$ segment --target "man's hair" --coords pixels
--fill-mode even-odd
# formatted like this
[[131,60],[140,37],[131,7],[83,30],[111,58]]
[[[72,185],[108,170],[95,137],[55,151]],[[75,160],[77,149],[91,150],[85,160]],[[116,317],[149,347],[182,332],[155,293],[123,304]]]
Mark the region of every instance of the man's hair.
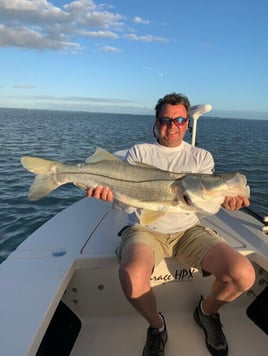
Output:
[[162,106],[166,104],[175,105],[181,104],[185,107],[187,114],[188,119],[190,115],[190,102],[188,98],[184,95],[179,93],[174,93],[176,92],[169,94],[168,94],[164,96],[165,97],[159,99],[155,107],[155,114],[158,119]]

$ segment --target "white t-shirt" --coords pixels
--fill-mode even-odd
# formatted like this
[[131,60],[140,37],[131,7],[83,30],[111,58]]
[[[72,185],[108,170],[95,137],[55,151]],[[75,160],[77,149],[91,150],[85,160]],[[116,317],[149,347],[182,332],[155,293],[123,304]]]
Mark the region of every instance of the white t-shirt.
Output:
[[[211,153],[201,148],[194,147],[183,140],[181,145],[177,147],[166,147],[157,143],[153,144],[144,143],[135,145],[129,149],[125,159],[131,164],[135,164],[137,162],[145,163],[161,169],[180,173],[183,172],[212,174],[214,170],[214,161]],[[173,213],[167,213],[148,226],[151,229],[164,233],[172,233],[185,230],[189,228],[198,222],[198,217],[193,213],[189,214]],[[133,208],[125,209],[125,211],[129,213],[129,224],[132,225],[140,223],[139,219],[141,210]]]

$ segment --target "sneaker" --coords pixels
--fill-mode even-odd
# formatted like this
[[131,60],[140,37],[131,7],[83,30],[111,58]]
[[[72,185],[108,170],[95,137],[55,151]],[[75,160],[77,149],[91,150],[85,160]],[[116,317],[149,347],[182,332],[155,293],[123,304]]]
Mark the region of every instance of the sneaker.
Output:
[[160,314],[164,322],[164,330],[160,332],[157,328],[148,327],[147,332],[147,337],[142,356],[164,356],[164,352],[166,341],[167,343],[167,333],[165,320],[162,314]]
[[202,301],[202,297],[199,304],[196,308],[193,315],[196,322],[203,329],[205,334],[206,344],[208,349],[213,356],[228,356],[228,346],[226,338],[222,330],[222,326],[219,314],[215,313],[210,315],[204,315],[201,310],[200,307]]

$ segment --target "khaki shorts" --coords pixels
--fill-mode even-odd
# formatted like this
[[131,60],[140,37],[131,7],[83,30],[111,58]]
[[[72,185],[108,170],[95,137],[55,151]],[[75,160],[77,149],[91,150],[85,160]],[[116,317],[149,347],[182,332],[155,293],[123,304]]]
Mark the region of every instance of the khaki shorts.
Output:
[[170,234],[159,233],[141,225],[135,225],[123,229],[121,235],[122,236],[121,243],[116,252],[119,259],[121,258],[122,251],[127,244],[138,243],[143,243],[151,247],[155,256],[155,265],[159,264],[163,258],[174,256],[182,263],[190,267],[198,268],[201,272],[201,264],[204,257],[208,250],[213,246],[224,241],[224,239],[216,232],[207,227],[200,225],[195,225],[187,230]]

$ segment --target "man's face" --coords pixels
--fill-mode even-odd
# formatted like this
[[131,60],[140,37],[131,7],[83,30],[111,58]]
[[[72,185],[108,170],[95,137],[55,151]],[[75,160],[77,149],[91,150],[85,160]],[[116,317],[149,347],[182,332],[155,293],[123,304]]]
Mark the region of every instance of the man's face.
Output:
[[161,126],[161,120],[158,119],[163,117],[171,119],[179,118],[177,117],[187,118],[187,113],[186,109],[183,104],[174,105],[168,104],[164,104],[160,112],[159,116],[156,120],[156,127],[158,131],[159,135],[159,143],[164,146],[171,147],[175,147],[180,145],[183,139],[188,128],[188,121],[182,124],[176,125],[175,122],[171,121],[168,123],[164,123],[163,122]]

